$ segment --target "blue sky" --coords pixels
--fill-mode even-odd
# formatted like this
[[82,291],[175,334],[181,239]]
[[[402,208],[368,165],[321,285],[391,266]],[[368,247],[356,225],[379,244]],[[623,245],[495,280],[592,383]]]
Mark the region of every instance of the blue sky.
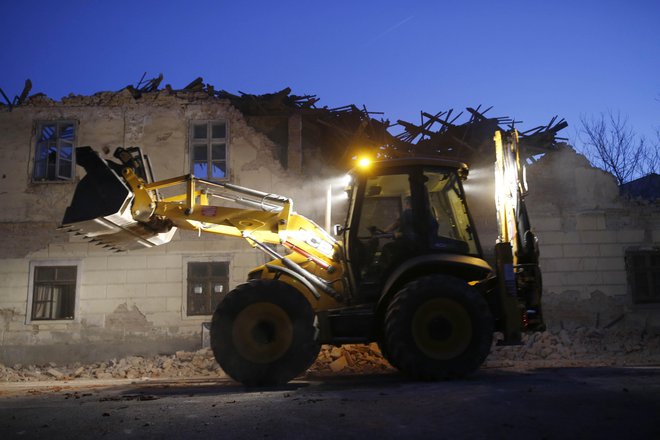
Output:
[[316,94],[321,100],[318,105],[333,107],[354,103],[385,114],[386,119],[418,122],[421,109],[430,113],[479,105],[494,106],[489,115],[516,117],[524,129],[547,123],[554,114],[566,118],[571,126],[562,133],[573,140],[581,115],[590,116],[611,110],[621,112],[638,133],[654,138],[655,127],[660,127],[660,0],[620,1],[395,1],[239,1],[63,0],[57,1],[3,0],[0,6],[0,87],[11,97],[20,93],[26,77],[33,81],[33,92],[43,92],[56,100],[67,95],[119,89],[137,82],[145,71],[148,78],[164,73],[164,81],[179,89],[200,75],[217,89],[259,94],[291,87],[295,95]]

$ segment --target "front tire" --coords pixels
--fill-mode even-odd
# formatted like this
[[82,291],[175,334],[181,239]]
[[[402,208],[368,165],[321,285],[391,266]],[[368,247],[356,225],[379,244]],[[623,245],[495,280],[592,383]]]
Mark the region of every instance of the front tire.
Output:
[[316,359],[321,346],[315,341],[314,313],[308,301],[293,287],[279,280],[253,280],[232,290],[218,306],[213,316],[210,333],[212,350],[217,361],[224,371],[235,380],[247,386],[270,386],[284,384],[306,370]]
[[408,283],[395,294],[387,309],[385,320],[384,341],[386,357],[391,364],[404,373],[415,379],[422,380],[434,380],[464,376],[476,370],[483,362],[489,353],[493,335],[493,319],[485,299],[472,287],[462,280],[450,276],[434,275],[421,278]]

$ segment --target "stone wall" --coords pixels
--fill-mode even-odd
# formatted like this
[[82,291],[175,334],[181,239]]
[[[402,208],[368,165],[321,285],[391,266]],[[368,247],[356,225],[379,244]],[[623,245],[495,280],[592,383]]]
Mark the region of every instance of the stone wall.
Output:
[[558,152],[547,155],[529,168],[528,176],[530,188],[528,206],[533,223],[539,237],[545,296],[544,301],[548,325],[557,328],[628,326],[644,327],[660,333],[660,304],[644,306],[633,304],[626,271],[625,251],[633,249],[660,249],[660,204],[631,200],[619,196],[619,190],[613,175],[591,167],[586,159],[567,147]]

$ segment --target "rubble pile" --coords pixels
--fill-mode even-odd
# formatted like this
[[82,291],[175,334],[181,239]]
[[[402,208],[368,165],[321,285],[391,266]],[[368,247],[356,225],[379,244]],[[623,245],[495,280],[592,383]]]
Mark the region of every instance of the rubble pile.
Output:
[[[660,335],[651,335],[643,331],[583,328],[572,330],[549,331],[523,336],[523,345],[499,347],[495,344],[483,367],[513,366],[522,368],[557,366],[608,365],[618,366],[660,364]],[[195,352],[178,351],[174,354],[149,357],[131,356],[122,359],[83,365],[78,363],[62,366],[51,363],[39,366],[31,365],[0,366],[0,382],[14,382],[87,379],[121,379],[199,377],[223,377],[224,373],[217,364],[210,349],[206,348]],[[381,373],[394,370],[383,358],[377,345],[373,343],[368,345],[323,346],[317,359],[307,372],[312,375],[325,374]]]
[[184,377],[223,376],[224,372],[218,366],[210,349],[202,349],[196,352],[179,351],[172,355],[164,355],[149,357],[131,356],[118,360],[114,359],[104,362],[83,365],[79,363],[63,366],[59,366],[54,363],[38,366],[33,365],[25,366],[17,364],[12,367],[0,365],[0,382],[88,379],[129,379],[170,377]]
[[570,365],[619,365],[660,364],[660,334],[650,334],[643,330],[617,329],[601,329],[581,327],[573,330],[548,331],[523,336],[522,346],[501,346],[494,345],[486,362],[486,366],[504,363],[510,365],[522,363],[565,366]]
[[354,344],[344,345],[340,347],[324,345],[321,350],[316,360],[307,373],[315,374],[320,373],[375,373],[394,370],[383,357],[376,343],[372,343],[368,345]]

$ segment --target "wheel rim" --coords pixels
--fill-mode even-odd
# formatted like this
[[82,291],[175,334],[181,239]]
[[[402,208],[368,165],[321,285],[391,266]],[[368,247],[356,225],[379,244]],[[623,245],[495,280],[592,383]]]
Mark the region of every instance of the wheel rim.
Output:
[[275,361],[284,355],[291,346],[293,338],[293,326],[287,313],[280,307],[271,303],[262,302],[253,304],[246,307],[236,316],[232,328],[232,339],[237,351],[245,358],[254,363],[267,363]]
[[416,346],[426,355],[437,360],[447,360],[457,357],[467,349],[472,338],[472,324],[470,316],[466,309],[459,302],[446,298],[437,298],[428,301],[418,308],[412,319],[412,333]]

